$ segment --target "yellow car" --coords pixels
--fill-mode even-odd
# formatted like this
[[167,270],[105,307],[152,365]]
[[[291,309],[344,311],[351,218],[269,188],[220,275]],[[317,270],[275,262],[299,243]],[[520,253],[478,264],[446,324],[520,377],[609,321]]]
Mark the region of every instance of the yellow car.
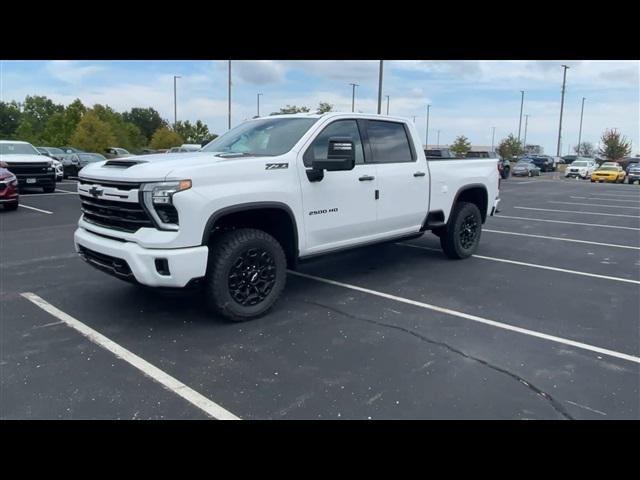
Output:
[[591,174],[591,182],[602,182],[623,183],[626,175],[624,171],[621,166],[605,165],[601,166]]

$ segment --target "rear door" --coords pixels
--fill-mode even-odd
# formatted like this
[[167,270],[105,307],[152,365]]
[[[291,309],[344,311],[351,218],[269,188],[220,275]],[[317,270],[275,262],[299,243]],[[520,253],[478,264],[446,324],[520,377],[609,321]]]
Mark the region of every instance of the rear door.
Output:
[[429,198],[429,173],[425,159],[418,156],[416,144],[412,140],[408,125],[402,122],[386,120],[366,120],[366,143],[370,149],[371,159],[377,169],[377,185],[378,193],[377,208],[378,232],[390,235],[399,235],[419,231],[427,215]]
[[[353,244],[366,242],[377,230],[375,193],[376,185],[376,165],[365,163],[365,152],[359,124],[355,119],[337,119],[326,125],[312,141],[303,150],[302,161],[299,166],[306,240],[303,256],[339,248]],[[355,149],[355,167],[349,171],[325,171],[322,180],[312,182],[307,175],[307,171],[311,166],[314,158],[327,158],[328,142],[330,137],[348,137],[353,141]]]

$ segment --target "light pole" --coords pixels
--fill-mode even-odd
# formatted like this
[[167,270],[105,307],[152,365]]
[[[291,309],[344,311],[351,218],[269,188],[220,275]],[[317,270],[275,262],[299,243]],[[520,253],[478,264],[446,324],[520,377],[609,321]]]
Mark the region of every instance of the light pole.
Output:
[[566,81],[566,72],[569,67],[566,65],[561,65],[564,69],[563,74],[563,80],[561,100],[560,116],[559,125],[558,139],[557,148],[557,156],[560,156],[561,152],[561,134],[562,126],[563,108],[565,91]]
[[438,148],[440,144],[439,142],[440,134],[440,130],[437,130],[437,148]]
[[581,134],[583,122],[583,115],[584,109],[585,97],[583,97],[582,100],[581,114],[580,121],[579,133],[578,144],[578,156],[580,155],[581,143]]
[[389,115],[389,104],[390,96],[388,95],[384,96],[387,98],[387,103],[386,114]]
[[425,148],[428,149],[428,141],[429,127],[429,123],[430,109],[431,105],[429,103],[427,106],[426,129],[425,142]]
[[261,93],[257,93],[257,116],[260,117],[260,96],[264,95]]
[[177,97],[176,82],[177,78],[181,78],[181,76],[177,76],[175,75],[173,76],[174,82],[174,129],[176,128],[177,122]]
[[231,129],[231,60],[228,60],[228,129]]
[[355,83],[350,83],[348,84],[352,86],[352,112],[354,112],[355,102],[355,88],[360,85]]
[[520,141],[521,135],[521,127],[523,111],[524,91],[521,91],[521,105],[519,121],[518,137],[518,141]]
[[526,142],[527,134],[528,120],[529,114],[526,114],[525,117],[525,128],[524,135],[523,148],[525,151],[526,154]]
[[380,60],[379,67],[379,82],[378,99],[377,114],[381,114],[382,91],[383,75],[383,60]]
[[492,153],[494,150],[494,146],[495,134],[496,126],[492,127],[492,144],[491,149]]

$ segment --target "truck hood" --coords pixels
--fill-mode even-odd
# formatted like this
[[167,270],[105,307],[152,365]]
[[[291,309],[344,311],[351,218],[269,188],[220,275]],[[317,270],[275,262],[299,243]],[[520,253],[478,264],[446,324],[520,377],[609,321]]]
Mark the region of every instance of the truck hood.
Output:
[[0,155],[0,160],[9,163],[37,163],[50,162],[53,160],[48,157],[43,155],[27,154],[7,154],[3,155]]
[[[194,168],[210,166],[231,161],[238,161],[237,157],[226,158],[217,156],[220,152],[192,152],[188,153],[167,153],[151,155],[145,155],[111,159],[107,161],[91,163],[82,169],[80,176],[98,180],[147,181],[162,181],[170,178],[177,179],[183,170],[192,173]],[[243,160],[255,157],[243,157]]]

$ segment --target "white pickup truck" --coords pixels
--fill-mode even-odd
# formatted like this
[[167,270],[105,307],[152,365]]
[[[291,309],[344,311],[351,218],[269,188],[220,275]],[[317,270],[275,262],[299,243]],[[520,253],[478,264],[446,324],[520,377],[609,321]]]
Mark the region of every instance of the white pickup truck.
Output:
[[232,320],[245,320],[264,314],[276,301],[285,286],[286,270],[311,257],[367,244],[418,237],[428,230],[439,236],[443,251],[451,258],[466,258],[476,250],[484,221],[496,210],[499,200],[499,178],[496,159],[471,159],[427,160],[413,122],[403,118],[365,114],[328,113],[273,116],[246,121],[195,152],[141,156],[91,163],[80,172],[78,190],[83,210],[74,237],[77,252],[88,263],[115,276],[153,287],[184,287],[198,284],[215,312]]

